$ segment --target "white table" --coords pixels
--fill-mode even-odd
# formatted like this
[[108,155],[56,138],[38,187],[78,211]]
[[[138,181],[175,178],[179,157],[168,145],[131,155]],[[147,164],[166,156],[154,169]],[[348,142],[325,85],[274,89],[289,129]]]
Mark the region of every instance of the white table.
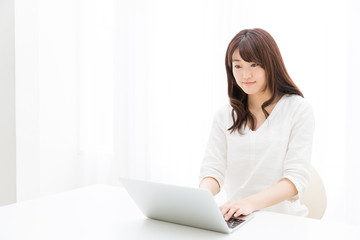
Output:
[[209,240],[216,239],[284,239],[288,240],[305,239],[360,239],[360,231],[357,227],[329,222],[262,211],[256,212],[254,219],[230,235],[194,228],[148,219],[143,216],[129,196],[123,188],[103,185],[92,186],[41,198],[0,207],[0,240],[23,239],[29,240],[34,239],[39,240],[44,239],[48,240],[63,239],[69,240],[76,239],[99,239],[104,240],[108,239],[127,240],[136,239],[171,240],[182,239],[180,240],[203,239]]

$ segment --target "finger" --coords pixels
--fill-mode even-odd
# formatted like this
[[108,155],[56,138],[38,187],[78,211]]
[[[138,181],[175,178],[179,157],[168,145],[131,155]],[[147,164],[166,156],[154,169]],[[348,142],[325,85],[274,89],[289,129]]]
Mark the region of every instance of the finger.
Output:
[[223,216],[228,212],[230,208],[228,207],[222,207],[221,212],[222,216]]
[[234,217],[237,217],[244,214],[242,209],[238,209],[234,215]]
[[224,205],[219,206],[220,211],[221,211],[223,217],[228,211],[229,211],[232,205],[232,202],[230,201],[228,201],[223,204]]
[[248,215],[252,212],[249,210],[245,211],[243,211],[242,215]]
[[238,210],[234,215],[234,217],[237,217],[241,215],[245,215],[245,216],[250,214],[252,212],[250,210],[244,209],[238,209]]
[[226,221],[230,219],[236,211],[236,209],[235,208],[231,208],[226,215],[225,218]]

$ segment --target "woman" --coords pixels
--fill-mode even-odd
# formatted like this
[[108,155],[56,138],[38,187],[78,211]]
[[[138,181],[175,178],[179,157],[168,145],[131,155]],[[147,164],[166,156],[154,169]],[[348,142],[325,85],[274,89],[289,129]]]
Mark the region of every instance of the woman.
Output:
[[277,44],[268,32],[259,28],[242,30],[230,41],[226,54],[225,64],[227,73],[229,104],[218,111],[215,115],[209,140],[200,171],[200,188],[209,189],[214,196],[224,187],[229,200],[219,207],[226,221],[233,216],[246,215],[261,209],[302,216],[306,216],[308,212],[307,208],[299,202],[299,198],[309,182],[309,168],[314,128],[314,116],[311,105],[304,98],[301,92],[288,75],[279,50]]

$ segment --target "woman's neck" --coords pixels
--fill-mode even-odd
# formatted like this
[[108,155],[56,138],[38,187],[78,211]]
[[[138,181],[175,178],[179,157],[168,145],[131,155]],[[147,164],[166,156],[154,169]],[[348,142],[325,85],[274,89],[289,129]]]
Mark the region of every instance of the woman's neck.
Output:
[[248,108],[255,111],[257,110],[261,110],[261,106],[262,106],[264,102],[268,101],[271,97],[271,93],[269,91],[265,91],[267,92],[256,94],[254,94],[248,95]]

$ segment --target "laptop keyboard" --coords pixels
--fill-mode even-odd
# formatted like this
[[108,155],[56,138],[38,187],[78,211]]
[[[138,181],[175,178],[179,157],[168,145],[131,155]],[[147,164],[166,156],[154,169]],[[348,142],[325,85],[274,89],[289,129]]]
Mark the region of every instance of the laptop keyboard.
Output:
[[236,227],[245,221],[245,220],[238,218],[230,218],[227,222],[228,227],[231,229],[235,228]]

